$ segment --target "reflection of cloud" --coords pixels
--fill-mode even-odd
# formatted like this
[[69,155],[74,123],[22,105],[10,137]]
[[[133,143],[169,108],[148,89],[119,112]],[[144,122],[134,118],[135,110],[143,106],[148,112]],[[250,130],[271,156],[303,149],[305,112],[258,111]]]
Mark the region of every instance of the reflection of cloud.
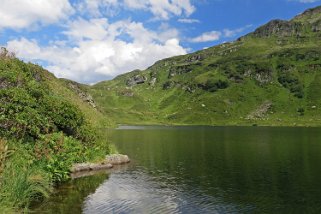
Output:
[[144,170],[137,167],[126,170],[112,173],[109,179],[98,188],[94,194],[90,195],[84,203],[84,208],[83,212],[92,214],[99,213],[199,213],[234,212],[238,210],[238,206],[221,200],[212,196],[208,195],[199,189],[187,186],[186,181],[179,179],[179,182],[172,182],[178,179],[178,178],[166,173],[156,173],[156,175],[152,175]]

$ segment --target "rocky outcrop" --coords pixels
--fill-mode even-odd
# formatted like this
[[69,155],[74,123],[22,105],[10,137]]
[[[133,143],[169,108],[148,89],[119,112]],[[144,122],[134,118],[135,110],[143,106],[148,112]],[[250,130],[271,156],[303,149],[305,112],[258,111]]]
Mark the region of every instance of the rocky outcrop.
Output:
[[156,77],[152,77],[149,83],[150,86],[155,86],[156,82],[157,82],[157,78]]
[[259,37],[267,37],[276,36],[283,37],[298,36],[302,36],[302,34],[303,24],[299,22],[292,22],[281,20],[274,20],[257,29],[253,34],[254,36]]
[[192,72],[193,68],[192,69],[191,65],[182,65],[178,66],[175,66],[170,68],[168,78],[171,78],[177,75],[179,75],[187,73]]
[[88,103],[88,104],[94,108],[96,108],[96,105],[94,101],[92,96],[89,94],[83,91],[77,83],[69,82],[68,85],[68,87],[76,93],[83,101]]
[[0,89],[6,89],[10,87],[14,86],[14,83],[9,82],[8,80],[4,78],[0,78]]
[[247,116],[246,119],[250,120],[257,119],[261,119],[265,117],[268,113],[272,106],[272,102],[268,101],[266,101],[261,105],[254,111]]
[[321,10],[321,6],[319,6],[314,8],[308,9],[299,15],[294,18],[294,20],[300,20],[305,19],[310,21],[310,23],[314,21],[316,20],[314,19],[320,19]]
[[86,171],[94,171],[106,169],[109,169],[113,167],[113,165],[118,165],[125,164],[130,162],[130,160],[127,155],[115,154],[111,155],[107,155],[104,161],[103,161],[99,163],[81,163],[75,164],[71,167],[70,172],[73,173],[81,172]]
[[205,57],[200,54],[196,54],[196,55],[189,56],[186,60],[186,62],[192,63],[190,62],[196,62],[204,60]]
[[133,86],[145,83],[147,80],[148,79],[144,76],[140,75],[136,75],[132,77],[127,80],[126,83],[127,86]]
[[319,20],[317,21],[312,24],[312,31],[315,32],[320,32],[321,30],[321,20]]

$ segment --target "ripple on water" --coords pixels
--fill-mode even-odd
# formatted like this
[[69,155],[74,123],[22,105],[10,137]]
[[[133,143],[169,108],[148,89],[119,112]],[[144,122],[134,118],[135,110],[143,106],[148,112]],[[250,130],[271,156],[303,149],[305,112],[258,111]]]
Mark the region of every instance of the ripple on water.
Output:
[[92,214],[111,213],[151,213],[155,214],[159,213],[163,214],[170,213],[231,213],[240,211],[240,208],[235,205],[225,203],[218,198],[208,195],[200,190],[196,189],[188,189],[183,185],[172,184],[175,179],[170,176],[151,176],[148,172],[141,168],[136,168],[125,171],[113,173],[108,180],[99,187],[96,192],[88,197],[84,204],[84,213]]

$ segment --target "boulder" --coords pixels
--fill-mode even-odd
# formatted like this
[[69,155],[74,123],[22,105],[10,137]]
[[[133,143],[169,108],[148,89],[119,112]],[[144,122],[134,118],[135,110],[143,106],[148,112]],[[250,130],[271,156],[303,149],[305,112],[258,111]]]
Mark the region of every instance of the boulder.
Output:
[[107,155],[105,160],[105,164],[106,163],[114,165],[118,165],[123,164],[131,162],[130,161],[129,157],[126,155],[116,154],[112,154],[114,155]]
[[147,79],[145,76],[140,75],[136,75],[132,77],[127,80],[126,83],[127,86],[134,86],[136,85],[145,83]]
[[96,171],[100,170],[109,169],[113,167],[113,165],[117,165],[129,163],[130,161],[130,160],[127,155],[115,154],[111,155],[107,155],[104,161],[103,161],[99,163],[78,163],[73,165],[70,170],[71,173],[75,173],[87,171]]

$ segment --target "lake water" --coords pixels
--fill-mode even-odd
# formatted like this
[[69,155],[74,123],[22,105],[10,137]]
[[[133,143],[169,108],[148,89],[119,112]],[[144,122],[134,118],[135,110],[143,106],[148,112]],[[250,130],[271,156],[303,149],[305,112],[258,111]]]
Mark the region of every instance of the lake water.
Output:
[[308,213],[321,213],[321,128],[279,128],[257,127],[164,127],[160,126],[132,127],[123,126],[116,130],[109,130],[109,140],[113,142],[121,153],[129,155],[132,161],[129,165],[117,168],[108,174],[101,174],[72,181],[64,185],[57,190],[57,194],[44,205],[33,211],[37,213],[140,213]]

